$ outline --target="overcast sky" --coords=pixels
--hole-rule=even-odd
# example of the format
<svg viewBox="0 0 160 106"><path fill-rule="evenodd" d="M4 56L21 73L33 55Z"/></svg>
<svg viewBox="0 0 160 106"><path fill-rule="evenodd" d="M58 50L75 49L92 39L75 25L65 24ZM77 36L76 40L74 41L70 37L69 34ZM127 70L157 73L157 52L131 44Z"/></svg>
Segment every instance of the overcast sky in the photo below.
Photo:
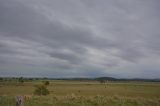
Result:
<svg viewBox="0 0 160 106"><path fill-rule="evenodd" d="M119 78L160 78L160 0L0 0L0 76L15 76L38 77L92 77L107 76Z"/></svg>

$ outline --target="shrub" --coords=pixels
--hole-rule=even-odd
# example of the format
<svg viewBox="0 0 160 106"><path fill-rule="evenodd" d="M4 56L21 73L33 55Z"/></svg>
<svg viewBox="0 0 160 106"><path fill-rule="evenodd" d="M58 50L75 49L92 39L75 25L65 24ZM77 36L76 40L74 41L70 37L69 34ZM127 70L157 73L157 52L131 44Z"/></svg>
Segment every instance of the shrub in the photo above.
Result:
<svg viewBox="0 0 160 106"><path fill-rule="evenodd" d="M24 83L24 78L22 77L21 76L18 80L19 83Z"/></svg>
<svg viewBox="0 0 160 106"><path fill-rule="evenodd" d="M34 92L35 95L48 95L49 93L48 88L47 90L46 86L42 85L38 86L36 86L36 88Z"/></svg>
<svg viewBox="0 0 160 106"><path fill-rule="evenodd" d="M105 80L101 79L98 80L101 84L105 84Z"/></svg>
<svg viewBox="0 0 160 106"><path fill-rule="evenodd" d="M50 84L49 81L45 81L44 84L45 86L46 84L46 86Z"/></svg>

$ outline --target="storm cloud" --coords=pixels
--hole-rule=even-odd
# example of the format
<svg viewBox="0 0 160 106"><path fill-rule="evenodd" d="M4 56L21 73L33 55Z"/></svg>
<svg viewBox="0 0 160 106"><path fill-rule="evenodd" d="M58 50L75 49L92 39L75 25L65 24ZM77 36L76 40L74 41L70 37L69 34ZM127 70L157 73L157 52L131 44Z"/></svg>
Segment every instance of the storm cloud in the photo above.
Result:
<svg viewBox="0 0 160 106"><path fill-rule="evenodd" d="M160 74L160 11L160 4L159 0L85 0L1 0L0 3L0 76L15 76L38 77L91 77L108 76L122 78L159 78Z"/></svg>

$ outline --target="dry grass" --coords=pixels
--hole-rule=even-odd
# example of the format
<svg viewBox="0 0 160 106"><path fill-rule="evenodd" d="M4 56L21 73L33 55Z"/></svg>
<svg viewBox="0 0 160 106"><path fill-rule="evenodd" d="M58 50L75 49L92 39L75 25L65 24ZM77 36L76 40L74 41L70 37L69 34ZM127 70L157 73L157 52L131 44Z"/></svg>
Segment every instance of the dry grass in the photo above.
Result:
<svg viewBox="0 0 160 106"><path fill-rule="evenodd" d="M160 84L158 83L138 83L134 82L126 83L117 83L111 82L106 85L99 84L98 82L88 82L68 81L51 81L51 83L49 87L48 88L50 92L50 95L46 96L33 96L32 99L27 99L25 102L25 106L160 106ZM41 83L40 81L38 82L29 82L25 83L22 85L20 85L14 82L11 82L6 84L5 82L1 83L0 84L0 106L14 106L15 98L16 95L32 95L34 91L35 87L34 86Z"/></svg>
<svg viewBox="0 0 160 106"><path fill-rule="evenodd" d="M160 106L160 99L156 98L152 99L147 99L135 97L134 98L132 97L114 96L102 96L100 95L87 97L83 96L78 96L71 94L72 95L62 96L35 96L31 99L25 100L25 106ZM14 98L15 97L7 96L1 96L0 99L0 106L14 106L15 103Z"/></svg>

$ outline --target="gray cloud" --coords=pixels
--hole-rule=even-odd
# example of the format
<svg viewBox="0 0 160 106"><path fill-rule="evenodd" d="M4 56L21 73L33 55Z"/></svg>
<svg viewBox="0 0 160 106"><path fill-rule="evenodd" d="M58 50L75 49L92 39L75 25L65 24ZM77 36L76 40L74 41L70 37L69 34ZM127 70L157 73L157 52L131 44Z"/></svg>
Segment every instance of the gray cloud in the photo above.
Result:
<svg viewBox="0 0 160 106"><path fill-rule="evenodd" d="M160 60L160 33L159 29L160 25L159 0L143 0L139 1L131 0L121 0L117 1L111 0L99 0L101 1L93 0L52 0L54 1L46 0L1 0L0 3L0 76L37 76L60 77L91 77L102 76L125 77L132 77L155 78L160 76L160 65L159 67Z"/></svg>

